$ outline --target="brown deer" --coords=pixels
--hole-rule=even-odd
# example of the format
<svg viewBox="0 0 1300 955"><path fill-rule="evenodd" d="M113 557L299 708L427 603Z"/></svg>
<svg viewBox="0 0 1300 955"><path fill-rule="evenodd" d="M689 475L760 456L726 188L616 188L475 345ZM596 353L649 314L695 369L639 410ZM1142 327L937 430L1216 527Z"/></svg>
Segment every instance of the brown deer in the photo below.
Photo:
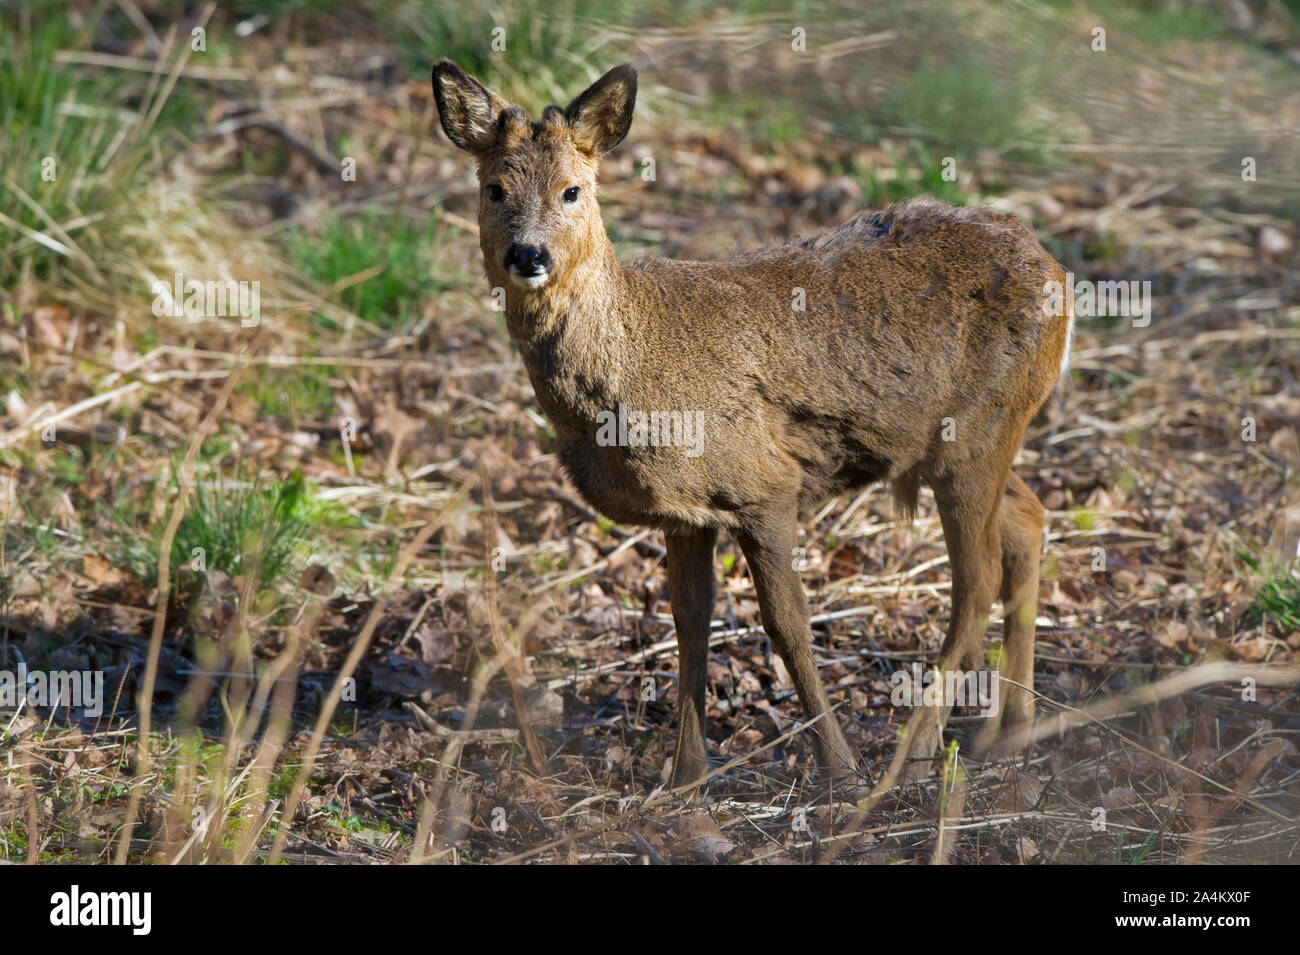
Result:
<svg viewBox="0 0 1300 955"><path fill-rule="evenodd" d="M1005 611L1003 672L1016 684L1032 686L1043 506L1011 468L1028 423L1050 394L1067 355L1071 315L1045 306L1049 282L1065 283L1063 270L1015 217L983 208L957 208L926 199L911 199L805 240L720 261L617 260L597 205L597 161L629 133L636 96L636 73L628 65L614 68L564 108L548 106L537 121L444 59L432 71L433 92L446 136L478 161L480 243L490 284L505 291L505 315L540 404L554 426L562 466L590 504L615 521L655 526L665 532L669 589L680 657L680 707L672 784L691 784L706 773L706 663L715 596L714 553L719 530L735 537L752 573L764 629L784 662L809 719L830 708L812 653L808 604L796 566L798 514L832 497L879 481L890 481L896 506L910 518L922 479L933 489L952 568L952 613L939 659L941 669L977 669L992 601L1000 595ZM854 754L832 713L812 727L819 763L836 778L855 770ZM1033 718L1032 697L1014 685L1002 693L1001 726L1018 726ZM933 757L947 709L929 739L910 744ZM689 419L697 424L694 444L681 440Z"/></svg>

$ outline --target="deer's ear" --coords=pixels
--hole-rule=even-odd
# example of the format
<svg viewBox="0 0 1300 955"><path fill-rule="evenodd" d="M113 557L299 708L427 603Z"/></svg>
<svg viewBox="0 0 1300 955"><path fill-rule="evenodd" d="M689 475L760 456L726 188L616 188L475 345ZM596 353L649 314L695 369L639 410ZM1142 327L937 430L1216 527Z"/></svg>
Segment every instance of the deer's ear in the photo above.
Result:
<svg viewBox="0 0 1300 955"><path fill-rule="evenodd" d="M432 85L442 127L449 139L458 147L474 153L482 152L492 144L497 117L509 104L466 73L454 61L443 59L433 67Z"/></svg>
<svg viewBox="0 0 1300 955"><path fill-rule="evenodd" d="M600 155L612 149L621 142L630 129L636 99L637 77L634 68L625 64L612 69L576 98L565 110L565 116L571 129L574 142L579 149L593 155Z"/></svg>

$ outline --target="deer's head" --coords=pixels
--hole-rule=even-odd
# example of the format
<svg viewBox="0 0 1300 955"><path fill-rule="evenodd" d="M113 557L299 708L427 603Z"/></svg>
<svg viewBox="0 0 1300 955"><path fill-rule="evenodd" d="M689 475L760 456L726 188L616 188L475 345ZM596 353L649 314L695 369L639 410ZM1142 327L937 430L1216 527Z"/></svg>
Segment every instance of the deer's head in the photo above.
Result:
<svg viewBox="0 0 1300 955"><path fill-rule="evenodd" d="M511 105L447 59L435 65L431 79L443 130L454 144L476 156L480 189L480 242L490 279L497 284L535 290L564 283L589 258L607 246L596 196L596 178L598 158L618 144L630 129L636 94L636 73L626 64L610 71L564 108L548 105L539 120L531 120L522 107Z"/></svg>

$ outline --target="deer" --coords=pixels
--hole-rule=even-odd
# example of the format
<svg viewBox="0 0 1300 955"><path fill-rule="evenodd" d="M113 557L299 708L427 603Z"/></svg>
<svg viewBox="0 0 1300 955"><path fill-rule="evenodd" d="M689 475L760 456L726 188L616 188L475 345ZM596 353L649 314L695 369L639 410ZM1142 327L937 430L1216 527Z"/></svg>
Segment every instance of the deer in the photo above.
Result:
<svg viewBox="0 0 1300 955"><path fill-rule="evenodd" d="M1047 288L1064 288L1065 272L1017 217L982 206L957 207L920 196L853 218L816 236L712 262L651 258L621 263L603 225L597 190L598 162L628 136L636 100L638 75L629 64L613 68L563 108L551 104L535 119L444 58L432 68L433 92L443 133L477 163L479 241L488 282L505 296L505 323L552 429L558 460L583 499L611 521L662 530L669 597L679 656L677 731L670 785L692 791L707 774L706 671L717 588L714 563L720 533L730 534L744 556L756 592L762 628L789 674L810 729L818 771L841 783L858 774L856 757L820 680L799 564L799 518L835 496L887 482L901 518L914 518L922 481L932 490L951 567L951 612L939 654L940 671L975 670L984 660L983 641L995 597L1004 608L1000 671L1007 679L995 731L1023 728L1033 720L1033 666L1044 507L1012 466L1029 424L1065 373L1073 317L1067 305L1047 306ZM646 435L645 412L698 415L697 453L669 434ZM946 698L926 730L908 741L916 762L933 764L952 702ZM608 426L615 411L632 425Z"/></svg>

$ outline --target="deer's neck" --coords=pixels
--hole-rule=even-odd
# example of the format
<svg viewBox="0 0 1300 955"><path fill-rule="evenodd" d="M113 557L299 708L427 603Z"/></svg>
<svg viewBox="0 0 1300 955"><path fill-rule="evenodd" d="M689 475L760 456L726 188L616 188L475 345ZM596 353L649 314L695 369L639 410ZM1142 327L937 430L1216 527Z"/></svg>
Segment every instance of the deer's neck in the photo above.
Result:
<svg viewBox="0 0 1300 955"><path fill-rule="evenodd" d="M626 373L635 360L635 310L628 307L629 280L602 228L591 253L561 278L536 290L518 290L507 286L507 326L518 347L542 407L559 431L584 427L599 413L616 406L622 395Z"/></svg>

